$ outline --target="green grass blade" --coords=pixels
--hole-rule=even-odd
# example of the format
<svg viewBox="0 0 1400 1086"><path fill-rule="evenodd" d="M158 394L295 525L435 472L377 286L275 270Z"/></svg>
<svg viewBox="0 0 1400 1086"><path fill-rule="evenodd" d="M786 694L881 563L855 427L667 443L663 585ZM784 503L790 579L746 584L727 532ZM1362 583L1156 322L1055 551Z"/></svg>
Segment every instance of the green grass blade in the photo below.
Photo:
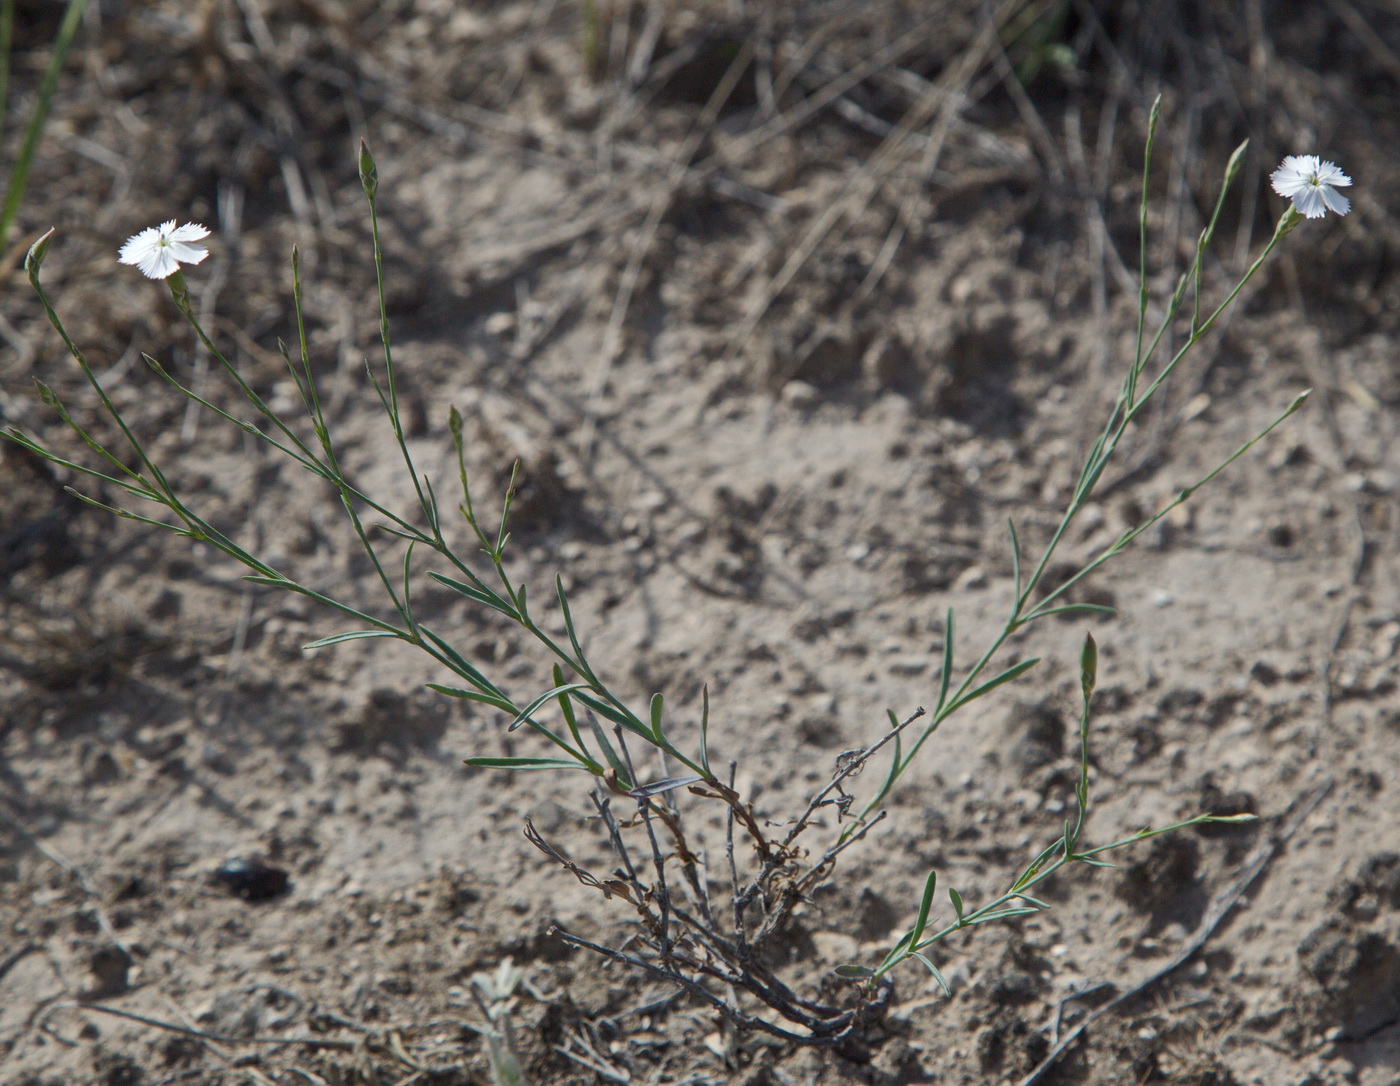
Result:
<svg viewBox="0 0 1400 1086"><path fill-rule="evenodd" d="M53 49L39 88L38 95L11 172L3 208L0 212L0 250L4 247L25 192L29 171L38 148L67 55L79 28L88 0L69 0L54 43ZM9 48L6 42L6 56L8 60ZM6 101L0 98L0 109Z"/></svg>

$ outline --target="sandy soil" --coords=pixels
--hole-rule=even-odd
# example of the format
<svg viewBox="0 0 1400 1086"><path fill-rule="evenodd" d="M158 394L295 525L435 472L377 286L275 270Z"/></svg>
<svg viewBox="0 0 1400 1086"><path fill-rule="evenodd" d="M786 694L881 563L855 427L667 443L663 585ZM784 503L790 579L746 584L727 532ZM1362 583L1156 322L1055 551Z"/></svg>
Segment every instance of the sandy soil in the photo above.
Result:
<svg viewBox="0 0 1400 1086"><path fill-rule="evenodd" d="M494 713L432 694L433 662L384 641L301 651L343 621L246 581L222 555L83 506L60 489L71 477L10 446L0 449L0 1079L7 1083L487 1083L470 977L511 958L527 975L513 1015L528 1077L535 1083L1020 1083L1080 1024L1085 1030L1035 1081L1048 1084L1390 1084L1400 1079L1400 898L1396 371L1399 18L1381 4L1046 4L1022 36L985 34L983 5L591 5L151 0L97 5L65 75L4 274L0 417L78 457L82 450L32 392L34 374L109 435L16 265L28 240L56 225L45 284L116 401L206 518L319 588L381 606L334 495L262 446L182 404L140 361L145 351L226 405L233 402L161 289L114 260L126 235L172 216L210 225L212 256L188 275L197 309L250 381L276 405L292 401L277 342L294 338L288 251L300 245L311 346L346 462L366 487L405 507L410 492L362 365L378 348L368 227L353 151L366 135L378 154L388 296L412 452L443 495L455 480L446 412L462 409L479 493L500 495L513 458L523 462L513 569L541 601L560 570L594 660L637 705L661 690L676 721L695 721L708 683L712 742L767 819L792 818L846 752L935 697L946 608L956 609L961 667L995 634L1013 592L1008 516L1032 553L1046 541L1133 348L1138 174L1148 103L1165 96L1152 193L1151 283L1160 300L1191 250L1232 146L1253 139L1205 283L1217 298L1265 242L1282 207L1266 177L1284 153L1320 152L1353 174L1353 214L1302 225L1246 291L1230 322L1177 373L1064 546L1064 562L1084 561L1264 427L1305 387L1310 405L1078 594L1118 616L1045 623L1007 648L1042 665L946 725L871 833L785 934L788 973L815 987L842 961L876 961L911 921L929 868L975 903L995 893L1061 829L1074 784L1078 644L1091 628L1103 651L1094 725L1095 841L1209 810L1257 812L1257 824L1188 831L1121 854L1119 868L1065 873L1042 916L949 939L940 960L954 995L912 969L899 975L888 1014L840 1055L729 1033L701 1005L559 943L554 923L618 947L629 919L523 840L525 817L584 864L610 863L581 776L471 771L463 757L544 752ZM510 627L425 581L422 614L522 699L551 685L542 657ZM59 8L21 3L7 152L32 100ZM258 858L289 874L284 892L250 901L215 876L233 858ZM721 109L706 103L749 43L754 55Z"/></svg>

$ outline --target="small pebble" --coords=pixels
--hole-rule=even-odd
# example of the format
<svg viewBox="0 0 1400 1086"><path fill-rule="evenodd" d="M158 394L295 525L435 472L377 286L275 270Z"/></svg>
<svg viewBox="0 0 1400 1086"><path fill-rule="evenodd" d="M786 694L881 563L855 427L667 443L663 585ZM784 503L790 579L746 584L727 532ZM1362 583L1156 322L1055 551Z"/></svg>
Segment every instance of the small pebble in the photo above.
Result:
<svg viewBox="0 0 1400 1086"><path fill-rule="evenodd" d="M287 871L257 858L238 857L229 860L214 871L213 880L233 895L250 902L271 900L287 891L289 879Z"/></svg>
<svg viewBox="0 0 1400 1086"><path fill-rule="evenodd" d="M503 337L515 329L517 322L516 314L506 312L497 312L488 317L484 323L485 330L490 334Z"/></svg>
<svg viewBox="0 0 1400 1086"><path fill-rule="evenodd" d="M981 565L973 565L961 572L955 580L953 588L960 591L976 589L985 587L987 580L986 570Z"/></svg>
<svg viewBox="0 0 1400 1086"><path fill-rule="evenodd" d="M791 406L800 410L808 410L816 406L821 401L821 395L818 389L809 383L798 380L791 380L782 387L780 394L783 401Z"/></svg>

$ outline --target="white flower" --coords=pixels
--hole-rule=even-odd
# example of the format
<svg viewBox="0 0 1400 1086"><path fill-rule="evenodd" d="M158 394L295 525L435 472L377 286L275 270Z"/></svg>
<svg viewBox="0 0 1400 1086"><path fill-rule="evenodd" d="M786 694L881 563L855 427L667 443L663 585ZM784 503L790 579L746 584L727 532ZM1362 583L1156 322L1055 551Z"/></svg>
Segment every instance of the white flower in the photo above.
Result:
<svg viewBox="0 0 1400 1086"><path fill-rule="evenodd" d="M182 264L197 264L207 257L209 251L203 246L191 244L209 236L209 230L199 224L191 223L176 227L176 220L170 220L158 227L148 228L128 239L119 252L120 263L137 266L143 274L152 279L164 279L176 272Z"/></svg>
<svg viewBox="0 0 1400 1086"><path fill-rule="evenodd" d="M1350 210L1350 200L1336 192L1337 187L1351 186L1353 180L1331 162L1325 162L1315 155L1286 156L1281 166L1271 175L1272 188L1280 195L1291 199L1296 210L1308 218L1323 217L1328 209L1344 216Z"/></svg>

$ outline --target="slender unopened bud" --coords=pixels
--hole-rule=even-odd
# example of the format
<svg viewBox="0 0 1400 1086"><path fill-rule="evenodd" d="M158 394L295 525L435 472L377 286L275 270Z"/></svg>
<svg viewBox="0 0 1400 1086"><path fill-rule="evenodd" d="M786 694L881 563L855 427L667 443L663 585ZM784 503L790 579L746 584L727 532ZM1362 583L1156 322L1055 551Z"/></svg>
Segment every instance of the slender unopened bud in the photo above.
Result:
<svg viewBox="0 0 1400 1086"><path fill-rule="evenodd" d="M1295 206L1290 205L1281 217L1276 228L1276 236L1281 239L1296 228L1303 219L1302 215Z"/></svg>
<svg viewBox="0 0 1400 1086"><path fill-rule="evenodd" d="M1249 142L1246 138L1235 150L1228 161L1225 173L1224 182L1226 189L1232 184L1242 166Z"/></svg>
<svg viewBox="0 0 1400 1086"><path fill-rule="evenodd" d="M363 188L368 199L372 201L376 198L378 181L377 174L377 168L373 157L365 141L361 138L358 162L359 177Z"/></svg>
<svg viewBox="0 0 1400 1086"><path fill-rule="evenodd" d="M177 269L165 278L171 291L172 299L179 310L188 319L193 319L188 287L181 271Z"/></svg>
<svg viewBox="0 0 1400 1086"><path fill-rule="evenodd" d="M36 377L34 381L39 397L44 404L52 409L62 411L61 404L57 396L49 385Z"/></svg>
<svg viewBox="0 0 1400 1086"><path fill-rule="evenodd" d="M1097 676L1098 654L1096 643L1091 634L1086 634L1085 641L1081 651L1081 684L1085 703L1089 701L1095 688Z"/></svg>
<svg viewBox="0 0 1400 1086"><path fill-rule="evenodd" d="M52 227L35 241L28 251L24 263L25 270L31 281L36 280L50 243L57 229Z"/></svg>
<svg viewBox="0 0 1400 1086"><path fill-rule="evenodd" d="M1149 112L1147 138L1147 145L1149 156L1154 143L1162 112L1162 97L1159 93L1154 100Z"/></svg>

